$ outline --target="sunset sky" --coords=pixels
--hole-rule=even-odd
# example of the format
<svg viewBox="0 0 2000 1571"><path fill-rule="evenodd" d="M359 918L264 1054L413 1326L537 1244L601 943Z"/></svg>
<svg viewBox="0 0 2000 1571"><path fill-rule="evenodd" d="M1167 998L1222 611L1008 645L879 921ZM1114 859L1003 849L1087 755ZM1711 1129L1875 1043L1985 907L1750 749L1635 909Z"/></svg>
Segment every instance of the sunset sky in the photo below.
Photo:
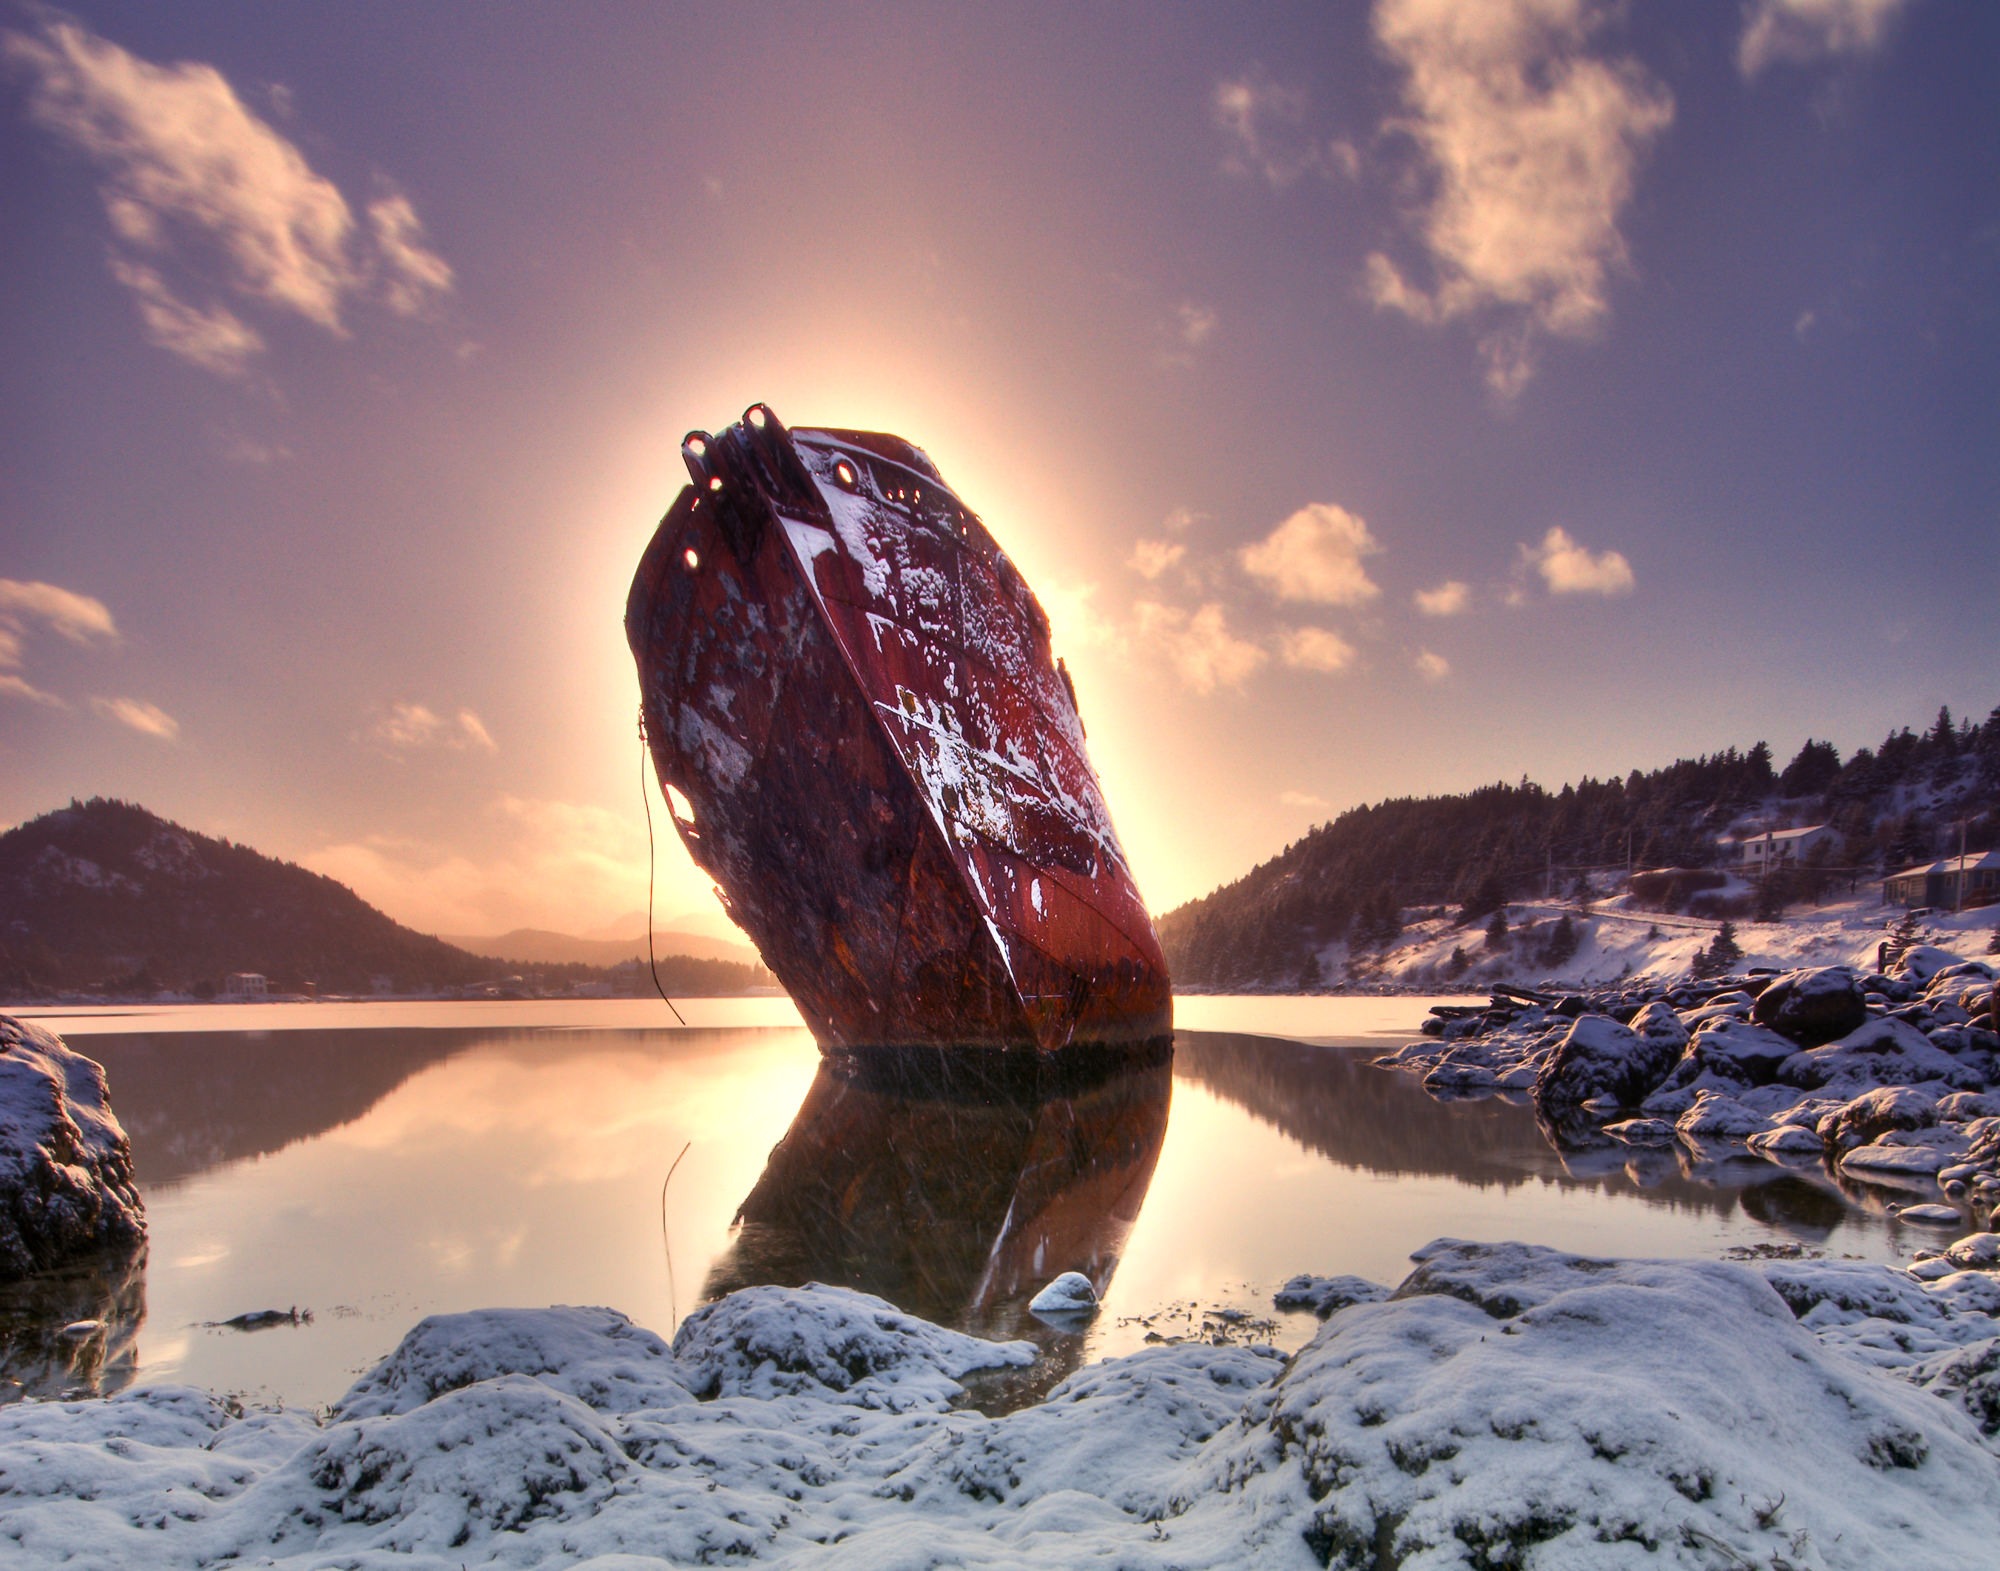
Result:
<svg viewBox="0 0 2000 1571"><path fill-rule="evenodd" d="M2000 695L2000 14L1987 0L1395 0L1263 5L26 5L0 5L0 825L109 794L336 876L399 919L433 932L600 928L645 902L636 683L620 624L629 575L683 477L678 438L766 400L787 423L887 429L919 443L1020 564L1052 615L1119 828L1156 914L1231 878L1349 805L1527 777L1552 785L1768 738L1781 764L1810 735L1851 750L1945 705L1982 719ZM662 849L662 917L712 908L705 881L672 843Z"/></svg>

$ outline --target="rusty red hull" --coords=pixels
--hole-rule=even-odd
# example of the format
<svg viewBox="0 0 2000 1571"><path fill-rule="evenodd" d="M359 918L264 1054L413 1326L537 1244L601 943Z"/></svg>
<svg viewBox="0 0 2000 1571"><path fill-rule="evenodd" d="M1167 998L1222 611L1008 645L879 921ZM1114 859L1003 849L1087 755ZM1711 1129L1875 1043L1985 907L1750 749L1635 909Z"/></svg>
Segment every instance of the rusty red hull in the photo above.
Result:
<svg viewBox="0 0 2000 1571"><path fill-rule="evenodd" d="M1047 618L1012 564L918 449L892 436L829 430L787 431L760 405L726 433L690 436L684 451L696 483L681 492L651 541L632 586L626 617L652 756L684 841L826 1050L937 1045L1055 1050L1152 1040L1171 1032L1167 968L1090 765L1068 677L1051 657Z"/></svg>

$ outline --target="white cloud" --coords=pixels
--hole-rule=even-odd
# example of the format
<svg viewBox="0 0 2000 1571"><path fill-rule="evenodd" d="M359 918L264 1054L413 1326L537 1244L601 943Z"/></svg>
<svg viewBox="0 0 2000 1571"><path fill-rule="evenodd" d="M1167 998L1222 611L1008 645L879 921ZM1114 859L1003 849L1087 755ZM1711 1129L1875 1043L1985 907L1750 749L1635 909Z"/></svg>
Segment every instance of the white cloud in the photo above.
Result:
<svg viewBox="0 0 2000 1571"><path fill-rule="evenodd" d="M43 582L0 579L0 628L13 635L12 652L18 657L20 625L23 620L40 621L75 644L87 645L95 641L115 642L119 634L109 609L98 599Z"/></svg>
<svg viewBox="0 0 2000 1571"><path fill-rule="evenodd" d="M481 719L469 708L460 708L454 716L446 717L420 703L395 702L368 733L373 740L395 748L410 749L436 746L456 750L475 749L491 753L497 751L497 745Z"/></svg>
<svg viewBox="0 0 2000 1571"><path fill-rule="evenodd" d="M1284 806L1315 809L1326 809L1332 805L1328 800L1315 794L1294 789L1287 789L1279 794L1278 800Z"/></svg>
<svg viewBox="0 0 2000 1571"><path fill-rule="evenodd" d="M17 673L22 664L31 629L40 626L80 646L117 643L118 632L109 608L95 598L40 581L23 581L0 578L0 674L0 694L53 708L69 707L61 698L38 687Z"/></svg>
<svg viewBox="0 0 2000 1571"><path fill-rule="evenodd" d="M1149 581L1156 580L1183 560L1187 553L1187 546L1176 542L1142 539L1136 542L1127 566Z"/></svg>
<svg viewBox="0 0 2000 1571"><path fill-rule="evenodd" d="M1739 68L1746 78L1754 78L1773 63L1802 64L1831 57L1868 55L1879 49L1909 0L1753 0L1746 10L1737 56Z"/></svg>
<svg viewBox="0 0 2000 1571"><path fill-rule="evenodd" d="M1145 600L1134 607L1134 638L1139 644L1161 653L1189 689L1205 695L1219 686L1238 686L1267 661L1268 653L1254 643L1236 637L1228 629L1222 606L1208 602L1191 614L1179 608Z"/></svg>
<svg viewBox="0 0 2000 1571"><path fill-rule="evenodd" d="M342 882L397 919L429 932L482 933L526 925L584 931L645 902L648 843L636 804L628 815L582 804L501 796L475 814L470 827L479 849L475 855L443 843L380 835L329 845L303 858L306 866ZM665 903L690 906L705 897L709 882L687 864L669 829L659 849Z"/></svg>
<svg viewBox="0 0 2000 1571"><path fill-rule="evenodd" d="M1417 654L1413 663L1420 676L1426 681L1434 683L1442 681L1450 675L1450 664L1444 657L1426 649L1422 649Z"/></svg>
<svg viewBox="0 0 2000 1571"><path fill-rule="evenodd" d="M380 277L391 308L408 313L451 286L451 268L421 242L421 227L407 199L394 194L370 205L372 237L360 233L347 200L332 182L314 171L299 149L249 108L218 69L195 61L161 66L137 57L74 20L50 12L31 30L0 33L0 51L30 78L30 109L37 122L87 155L101 172L100 191L115 239L111 270L136 297L148 335L159 345L209 370L235 374L262 346L261 335L226 308L189 306L157 266L138 262L137 253L197 271L215 270L239 297L344 334L343 306Z"/></svg>
<svg viewBox="0 0 2000 1571"><path fill-rule="evenodd" d="M1200 513L1190 508L1184 506L1171 509L1162 522L1162 527L1170 533L1185 533L1198 523L1205 521L1208 515Z"/></svg>
<svg viewBox="0 0 2000 1571"><path fill-rule="evenodd" d="M1573 540L1561 526L1551 526L1539 546L1520 546L1522 560L1540 574L1552 594L1590 593L1612 596L1630 593L1636 582L1628 560L1616 550L1593 553Z"/></svg>
<svg viewBox="0 0 2000 1571"><path fill-rule="evenodd" d="M1279 636L1279 652L1285 664L1295 668L1330 673L1346 669L1353 661L1355 653L1354 647L1335 633L1322 628L1308 627L1283 630Z"/></svg>
<svg viewBox="0 0 2000 1571"><path fill-rule="evenodd" d="M68 707L59 697L36 687L21 677L10 674L0 674L0 694L53 708L64 708Z"/></svg>
<svg viewBox="0 0 2000 1571"><path fill-rule="evenodd" d="M1463 581L1451 580L1430 589L1416 591L1413 597L1414 603L1422 614L1432 617L1447 617L1459 614L1469 606L1471 593L1470 586Z"/></svg>
<svg viewBox="0 0 2000 1571"><path fill-rule="evenodd" d="M98 714L144 734L170 743L178 738L180 726L174 718L152 703L127 697L109 698L92 698L92 707Z"/></svg>
<svg viewBox="0 0 2000 1571"><path fill-rule="evenodd" d="M1242 550L1241 563L1252 576L1262 580L1280 599L1344 606L1358 606L1375 598L1381 591L1367 576L1361 559L1382 550L1361 518L1333 504L1308 504L1285 519L1262 542Z"/></svg>
<svg viewBox="0 0 2000 1571"><path fill-rule="evenodd" d="M1608 277L1628 261L1618 218L1632 196L1640 156L1673 119L1673 97L1634 60L1592 54L1592 36L1615 8L1604 0L1501 0L1470 6L1451 0L1378 0L1374 23L1377 41L1407 74L1402 93L1409 115L1388 125L1416 142L1431 191L1417 224L1434 283L1416 283L1384 252L1369 257L1366 289L1376 304L1428 325L1475 317L1488 386L1503 398L1517 393L1533 373L1539 335L1582 336L1596 329L1608 312Z"/></svg>

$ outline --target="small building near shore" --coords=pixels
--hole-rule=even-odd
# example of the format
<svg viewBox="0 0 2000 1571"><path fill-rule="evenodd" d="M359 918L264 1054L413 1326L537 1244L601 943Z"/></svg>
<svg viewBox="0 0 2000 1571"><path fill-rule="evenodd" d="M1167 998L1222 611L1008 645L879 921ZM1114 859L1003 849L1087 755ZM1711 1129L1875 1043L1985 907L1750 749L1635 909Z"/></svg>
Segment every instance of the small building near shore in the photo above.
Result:
<svg viewBox="0 0 2000 1571"><path fill-rule="evenodd" d="M1801 860L1816 847L1829 844L1835 839L1835 831L1825 824L1722 837L1717 843L1740 870L1753 877L1780 865Z"/></svg>
<svg viewBox="0 0 2000 1571"><path fill-rule="evenodd" d="M269 997L268 979L260 973L239 972L227 974L224 982L223 997L231 999L261 999Z"/></svg>
<svg viewBox="0 0 2000 1571"><path fill-rule="evenodd" d="M1930 907L1950 909L1987 905L2000 900L2000 851L1990 851L1977 855L1955 856L1913 866L1884 878L1884 897L1886 902L1911 907Z"/></svg>

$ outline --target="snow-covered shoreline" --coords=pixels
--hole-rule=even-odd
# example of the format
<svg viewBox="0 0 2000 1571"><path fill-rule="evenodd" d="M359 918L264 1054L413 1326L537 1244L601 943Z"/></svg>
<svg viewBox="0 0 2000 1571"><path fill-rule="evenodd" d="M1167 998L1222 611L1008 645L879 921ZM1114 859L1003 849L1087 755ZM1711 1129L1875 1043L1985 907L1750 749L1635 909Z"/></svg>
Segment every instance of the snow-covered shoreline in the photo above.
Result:
<svg viewBox="0 0 2000 1571"><path fill-rule="evenodd" d="M1761 1264L1590 1260L1526 1245L1429 1244L1396 1292L1332 1283L1325 1326L1300 1354L1192 1342L1089 1365L1037 1405L995 1418L950 1405L969 1372L1033 1357L1026 1345L978 1342L842 1288L747 1288L696 1313L671 1346L607 1309L494 1310L425 1320L327 1415L238 1409L190 1388L148 1387L94 1402L24 1402L0 1412L0 1566L190 1567L224 1563L287 1567L579 1566L624 1571L723 1561L912 1570L941 1566L1311 1567L1632 1565L1850 1567L1980 1563L2000 1513L2000 1278L1961 1268L1926 1283L1890 1267L1804 1260Z"/></svg>

